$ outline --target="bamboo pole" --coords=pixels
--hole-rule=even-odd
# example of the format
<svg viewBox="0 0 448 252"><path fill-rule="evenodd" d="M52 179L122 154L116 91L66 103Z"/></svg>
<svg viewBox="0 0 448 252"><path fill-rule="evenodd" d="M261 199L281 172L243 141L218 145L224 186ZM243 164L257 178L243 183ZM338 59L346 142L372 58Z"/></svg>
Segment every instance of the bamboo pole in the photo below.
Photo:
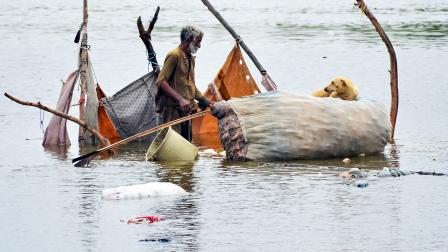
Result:
<svg viewBox="0 0 448 252"><path fill-rule="evenodd" d="M87 29L88 19L88 2L87 0L83 0L83 28L84 26L86 30Z"/></svg>
<svg viewBox="0 0 448 252"><path fill-rule="evenodd" d="M357 0L357 5L369 19L374 26L376 30L385 44L389 52L391 68L389 72L390 72L391 99L390 120L392 125L392 129L390 139L390 143L394 143L394 133L395 129L398 110L399 98L398 84L397 61L395 52L391 42L378 21L373 14L368 8L366 4L365 4L363 0Z"/></svg>
<svg viewBox="0 0 448 252"><path fill-rule="evenodd" d="M241 46L243 49L251 59L260 72L263 77L263 79L262 83L266 90L268 91L272 91L277 89L277 87L268 74L266 70L260 63L256 57L241 38L235 31L224 19L219 13L210 3L208 0L201 0L203 3L209 10L221 23L233 37Z"/></svg>
<svg viewBox="0 0 448 252"><path fill-rule="evenodd" d="M79 102L79 116L80 120L85 121L86 108L85 106L87 87L86 81L87 77L88 52L87 49L87 40L88 34L87 36L88 13L88 4L87 0L83 0L83 21L81 29L82 33L82 39L80 47L80 72L81 90ZM85 136L84 138L85 129L82 127L79 128L78 138L79 146L84 146L85 142Z"/></svg>
<svg viewBox="0 0 448 252"><path fill-rule="evenodd" d="M80 119L84 121L85 120L86 108L85 104L86 102L86 96L87 88L86 79L87 71L88 53L86 48L83 48L83 45L87 45L87 33L84 33L83 36L81 44L80 53L80 72L81 90L79 104L79 115ZM79 142L80 146L84 145L85 141L84 136L83 138L84 132L84 128L80 127L79 130Z"/></svg>
<svg viewBox="0 0 448 252"><path fill-rule="evenodd" d="M7 93L4 93L5 96L11 100L17 103L27 106L31 106L36 107L49 112L58 116L64 118L73 122L77 123L80 127L85 129L94 135L100 142L102 146L106 146L110 145L110 142L105 138L97 131L95 129L91 128L83 121L75 117L58 111L54 109L48 107L38 102L37 103L26 101L21 100Z"/></svg>

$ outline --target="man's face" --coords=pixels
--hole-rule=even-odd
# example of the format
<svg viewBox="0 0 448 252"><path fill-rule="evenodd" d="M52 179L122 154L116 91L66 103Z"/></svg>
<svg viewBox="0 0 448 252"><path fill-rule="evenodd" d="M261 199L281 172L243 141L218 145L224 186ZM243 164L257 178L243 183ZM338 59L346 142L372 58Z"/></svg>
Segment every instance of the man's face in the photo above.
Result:
<svg viewBox="0 0 448 252"><path fill-rule="evenodd" d="M188 50L191 54L195 54L197 51L201 46L202 36L198 35L200 36L193 37L193 38L189 45Z"/></svg>

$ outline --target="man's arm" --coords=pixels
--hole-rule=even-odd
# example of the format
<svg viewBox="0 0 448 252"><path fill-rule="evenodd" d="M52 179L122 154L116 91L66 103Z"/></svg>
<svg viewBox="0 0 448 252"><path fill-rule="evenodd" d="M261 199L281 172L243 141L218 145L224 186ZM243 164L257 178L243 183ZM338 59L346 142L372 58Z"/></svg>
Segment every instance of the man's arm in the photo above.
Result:
<svg viewBox="0 0 448 252"><path fill-rule="evenodd" d="M170 86L167 80L172 78L174 74L177 63L177 58L174 54L169 53L166 58L163 66L159 74L156 84L159 92L161 91L167 96L178 104L183 112L186 113L190 112L191 109L188 101L187 101Z"/></svg>
<svg viewBox="0 0 448 252"><path fill-rule="evenodd" d="M181 111L185 113L189 113L191 110L191 108L189 102L187 101L179 94L173 89L171 87L166 80L162 80L161 84L160 85L160 89L169 97L179 104Z"/></svg>

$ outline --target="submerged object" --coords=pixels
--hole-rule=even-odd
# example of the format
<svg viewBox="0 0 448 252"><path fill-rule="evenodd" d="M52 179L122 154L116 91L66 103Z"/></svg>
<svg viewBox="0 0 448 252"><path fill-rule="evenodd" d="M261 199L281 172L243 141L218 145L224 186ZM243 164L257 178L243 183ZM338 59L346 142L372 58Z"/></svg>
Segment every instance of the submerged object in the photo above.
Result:
<svg viewBox="0 0 448 252"><path fill-rule="evenodd" d="M168 127L160 131L155 138L149 147L146 154L146 160L171 161L192 161L197 159L199 149L192 144L184 138L178 133L170 127Z"/></svg>
<svg viewBox="0 0 448 252"><path fill-rule="evenodd" d="M349 164L351 161L351 159L347 158L345 158L341 161L345 164Z"/></svg>
<svg viewBox="0 0 448 252"><path fill-rule="evenodd" d="M141 242L155 242L166 243L171 241L171 239L169 238L158 238L156 239L142 239L138 241Z"/></svg>
<svg viewBox="0 0 448 252"><path fill-rule="evenodd" d="M151 183L142 184L127 186L122 186L114 188L106 189L102 192L102 198L110 200L128 199L143 198L147 197L168 196L179 196L187 194L185 190L179 186L172 183L166 182L149 182Z"/></svg>
<svg viewBox="0 0 448 252"><path fill-rule="evenodd" d="M362 188L368 187L369 183L368 185L368 181L364 180L357 180L354 182L354 186Z"/></svg>
<svg viewBox="0 0 448 252"><path fill-rule="evenodd" d="M339 177L345 178L348 179L365 178L369 176L370 175L366 172L358 168L352 168L348 171L344 172L340 174L339 173Z"/></svg>
<svg viewBox="0 0 448 252"><path fill-rule="evenodd" d="M378 177L397 177L409 175L413 174L415 173L411 171L401 170L397 169L399 168L390 169L387 167L383 167L382 171L381 171L375 175Z"/></svg>
<svg viewBox="0 0 448 252"><path fill-rule="evenodd" d="M280 92L272 92L223 101L215 104L212 112L218 117L220 137L228 159L241 161L256 160L282 160L317 159L353 156L363 154L369 154L382 152L390 137L391 124L387 113L382 105L371 100L363 99L356 101L347 101L335 98L321 98L308 95Z"/></svg>
<svg viewBox="0 0 448 252"><path fill-rule="evenodd" d="M139 216L132 219L130 219L125 223L130 224L149 224L165 220L165 217L159 217L151 215L152 216Z"/></svg>
<svg viewBox="0 0 448 252"><path fill-rule="evenodd" d="M375 175L378 177L387 177L391 176L391 173L389 168L387 167L383 167L382 171L381 171Z"/></svg>

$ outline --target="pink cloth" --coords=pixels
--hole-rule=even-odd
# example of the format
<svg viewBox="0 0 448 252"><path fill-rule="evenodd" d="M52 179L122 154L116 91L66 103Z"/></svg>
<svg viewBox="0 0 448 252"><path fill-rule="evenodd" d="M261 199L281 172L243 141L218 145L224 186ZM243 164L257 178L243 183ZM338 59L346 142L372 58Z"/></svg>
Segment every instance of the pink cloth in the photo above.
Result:
<svg viewBox="0 0 448 252"><path fill-rule="evenodd" d="M67 146L71 144L68 135L66 124L67 119L62 118L56 115L53 115L45 131L45 132L42 144L44 146L59 145L59 146L63 145ZM57 103L56 110L63 113L68 114L70 108L73 92L74 87L77 80L79 71L77 70L70 74L65 82L62 87L60 94L59 99Z"/></svg>

